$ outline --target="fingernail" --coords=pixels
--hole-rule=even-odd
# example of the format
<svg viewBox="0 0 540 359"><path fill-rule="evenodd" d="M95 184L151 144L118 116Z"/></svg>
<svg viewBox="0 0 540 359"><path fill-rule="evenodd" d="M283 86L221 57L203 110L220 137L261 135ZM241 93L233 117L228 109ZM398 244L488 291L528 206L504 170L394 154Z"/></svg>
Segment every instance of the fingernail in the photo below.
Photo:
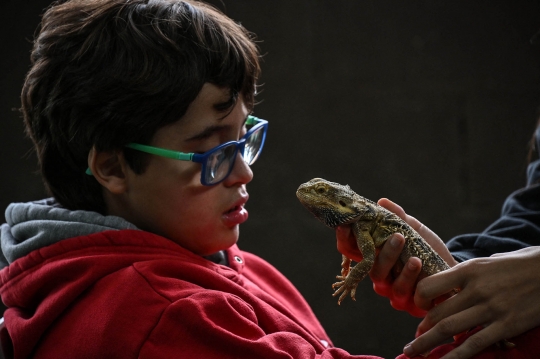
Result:
<svg viewBox="0 0 540 359"><path fill-rule="evenodd" d="M390 241L390 244L394 247L399 247L400 244L400 240L398 236L394 235L393 235Z"/></svg>
<svg viewBox="0 0 540 359"><path fill-rule="evenodd" d="M403 352L406 356L410 357L414 355L414 351L411 345L412 342L411 342L404 347Z"/></svg>
<svg viewBox="0 0 540 359"><path fill-rule="evenodd" d="M408 262L407 267L408 265L408 269L412 271L416 269L416 265L413 263L412 262Z"/></svg>

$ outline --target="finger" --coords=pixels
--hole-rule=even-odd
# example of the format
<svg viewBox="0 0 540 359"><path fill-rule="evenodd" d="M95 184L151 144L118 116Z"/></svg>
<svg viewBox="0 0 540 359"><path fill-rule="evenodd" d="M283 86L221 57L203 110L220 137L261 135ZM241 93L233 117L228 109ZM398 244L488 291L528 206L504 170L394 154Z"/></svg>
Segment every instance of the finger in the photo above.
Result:
<svg viewBox="0 0 540 359"><path fill-rule="evenodd" d="M432 349L437 346L442 344L455 335L462 333L476 326L478 313L472 308L466 310L449 317L445 318L439 322L432 328L418 337L404 348L404 353L409 357L430 351Z"/></svg>
<svg viewBox="0 0 540 359"><path fill-rule="evenodd" d="M414 302L414 293L417 281L421 272L421 262L419 258L412 257L408 261L402 271L395 280L392 286L392 290L393 294L391 302L392 307L398 310L405 310L410 314L417 317L422 317L426 315L427 312L417 307Z"/></svg>
<svg viewBox="0 0 540 359"><path fill-rule="evenodd" d="M358 247L354 235L351 230L350 224L345 226L337 226L336 230L337 248L339 252L357 262L361 261L363 257L361 252Z"/></svg>
<svg viewBox="0 0 540 359"><path fill-rule="evenodd" d="M386 198L381 198L377 203L381 206L392 212L410 225L414 229L418 232L418 230L424 225L414 217L407 215L404 209L400 206L394 202Z"/></svg>
<svg viewBox="0 0 540 359"><path fill-rule="evenodd" d="M466 310L472 310L473 315L469 323L472 327L483 324L491 318L490 313L487 313L483 307L476 305L474 298L468 295L468 293L461 292L448 299L443 302L430 309L427 313L423 321L418 325L417 336L418 336L428 331L445 318L450 317Z"/></svg>
<svg viewBox="0 0 540 359"><path fill-rule="evenodd" d="M392 212L402 219L405 220L407 216L407 215L403 208L394 202L386 198L382 198L378 200L377 204Z"/></svg>
<svg viewBox="0 0 540 359"><path fill-rule="evenodd" d="M419 281L416 288L414 300L416 305L425 310L430 310L433 306L433 300L441 296L450 292L454 289L462 288L463 286L464 277L461 272L464 268L459 265L445 271L434 274Z"/></svg>
<svg viewBox="0 0 540 359"><path fill-rule="evenodd" d="M386 198L381 198L378 202L379 205L394 213L414 229L421 237L425 239L436 252L452 267L458 263L452 256L441 239L432 231L428 227L424 225L414 217L407 215L403 208L390 200Z"/></svg>
<svg viewBox="0 0 540 359"><path fill-rule="evenodd" d="M430 321L427 319L427 315L429 315L429 311L425 312L427 313L423 320L421 321L417 327L415 334L415 338L417 338L424 334L425 333L430 329L432 328L434 324L430 324Z"/></svg>
<svg viewBox="0 0 540 359"><path fill-rule="evenodd" d="M414 257L410 257L403 269L397 278L395 279L393 287L394 295L400 297L412 296L416 286L417 281L421 272L422 264L421 259Z"/></svg>
<svg viewBox="0 0 540 359"><path fill-rule="evenodd" d="M465 359L473 357L476 354L493 344L505 339L505 327L494 324L488 326L472 335L468 338L459 346L444 356L443 359Z"/></svg>
<svg viewBox="0 0 540 359"><path fill-rule="evenodd" d="M395 233L388 238L382 247L378 255L370 273L371 279L374 281L381 281L386 279L389 275L392 269L396 264L399 260L400 255L402 250L405 243L405 238L400 233Z"/></svg>
<svg viewBox="0 0 540 359"><path fill-rule="evenodd" d="M376 293L382 296L388 297L392 297L393 272L397 273L401 272L402 266L399 256L404 245L405 241L403 236L399 234L394 234L385 243L379 252L376 258L372 269L369 273L373 283L373 288Z"/></svg>

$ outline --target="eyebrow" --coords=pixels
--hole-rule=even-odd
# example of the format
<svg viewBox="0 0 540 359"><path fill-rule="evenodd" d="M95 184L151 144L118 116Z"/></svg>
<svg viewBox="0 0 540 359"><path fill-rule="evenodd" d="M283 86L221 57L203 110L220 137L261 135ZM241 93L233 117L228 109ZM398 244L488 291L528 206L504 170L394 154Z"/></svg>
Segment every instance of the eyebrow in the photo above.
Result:
<svg viewBox="0 0 540 359"><path fill-rule="evenodd" d="M229 125L211 125L199 133L193 136L186 139L185 142L189 142L194 141L205 139L211 137L214 133L229 129L232 127Z"/></svg>

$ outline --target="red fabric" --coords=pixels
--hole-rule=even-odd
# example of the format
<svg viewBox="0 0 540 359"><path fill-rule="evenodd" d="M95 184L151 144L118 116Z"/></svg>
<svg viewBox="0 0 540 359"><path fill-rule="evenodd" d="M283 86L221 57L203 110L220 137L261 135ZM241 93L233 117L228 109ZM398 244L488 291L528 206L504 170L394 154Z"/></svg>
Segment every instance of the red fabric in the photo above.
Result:
<svg viewBox="0 0 540 359"><path fill-rule="evenodd" d="M260 258L240 250L235 246L228 251L230 267L218 265L185 250L167 239L142 231L125 230L104 232L65 240L33 252L0 271L0 294L8 308L4 315L7 328L12 338L16 358L213 358L376 358L371 356L352 356L340 349L324 346L330 341L309 307L293 285L274 268Z"/></svg>
<svg viewBox="0 0 540 359"><path fill-rule="evenodd" d="M515 344L515 348L509 349L501 348L496 345L491 346L474 356L474 359L525 359L540 358L540 326L514 338L508 338L511 343ZM472 331L464 335L459 336L455 342L440 346L431 351L428 356L416 356L410 359L435 359L441 358L446 354L463 343L468 338L478 332L481 328ZM409 359L407 356L402 354L395 359Z"/></svg>

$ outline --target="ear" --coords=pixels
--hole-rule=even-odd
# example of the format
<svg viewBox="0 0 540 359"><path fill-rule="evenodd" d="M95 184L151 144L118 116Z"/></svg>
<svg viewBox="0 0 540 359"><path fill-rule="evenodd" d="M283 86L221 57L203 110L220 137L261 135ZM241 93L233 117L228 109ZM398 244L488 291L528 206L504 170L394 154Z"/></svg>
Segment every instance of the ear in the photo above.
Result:
<svg viewBox="0 0 540 359"><path fill-rule="evenodd" d="M127 169L127 164L121 151L98 152L94 146L90 151L88 157L88 166L96 180L105 188L110 192L114 194L120 194L125 192L127 188L127 177L126 173Z"/></svg>

